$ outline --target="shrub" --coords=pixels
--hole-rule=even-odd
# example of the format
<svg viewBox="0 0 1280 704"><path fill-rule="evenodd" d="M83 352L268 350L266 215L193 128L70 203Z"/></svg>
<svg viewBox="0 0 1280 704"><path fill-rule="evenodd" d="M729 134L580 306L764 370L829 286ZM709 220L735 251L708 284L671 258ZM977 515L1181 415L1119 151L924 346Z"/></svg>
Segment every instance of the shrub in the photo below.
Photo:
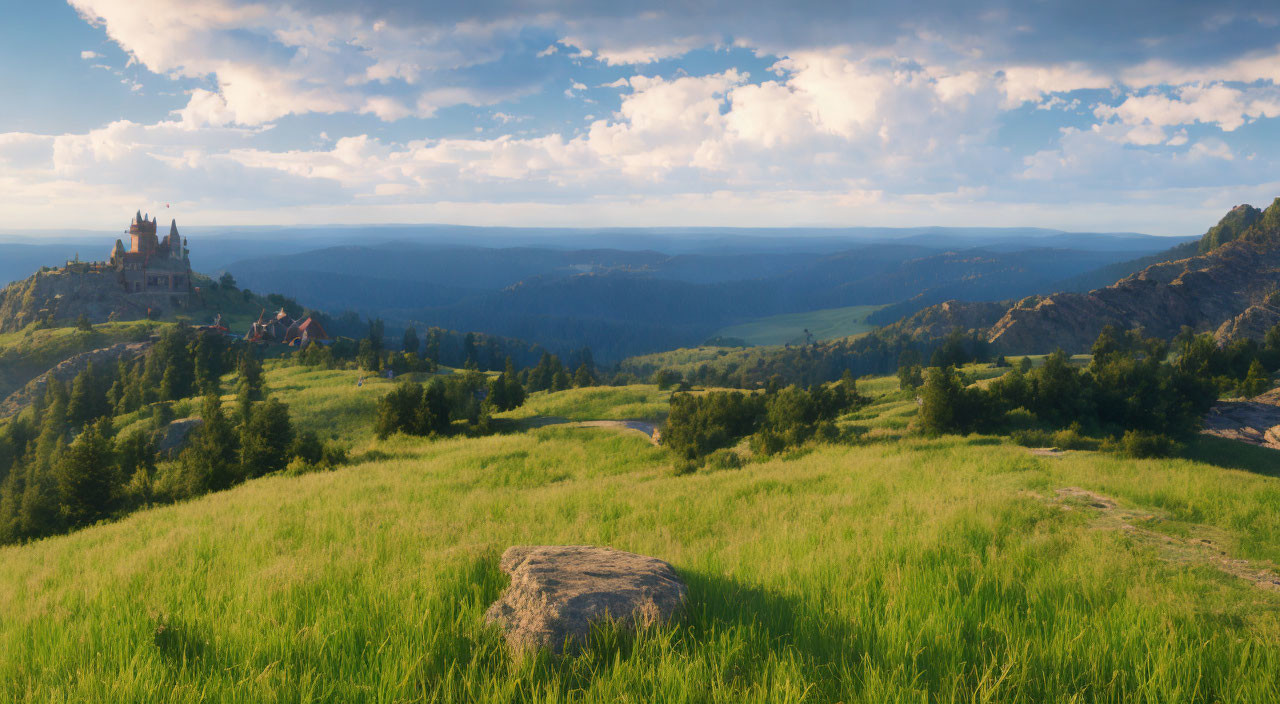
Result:
<svg viewBox="0 0 1280 704"><path fill-rule="evenodd" d="M1100 442L1092 438L1082 435L1078 423L1067 429L1060 430L1053 434L1053 446L1065 450L1096 450Z"/></svg>
<svg viewBox="0 0 1280 704"><path fill-rule="evenodd" d="M1054 436L1047 431L1040 429L1026 429L1013 431L1009 437L1017 444L1026 447L1031 447L1035 448L1044 447L1049 447L1054 445Z"/></svg>
<svg viewBox="0 0 1280 704"><path fill-rule="evenodd" d="M731 449L725 448L716 451L707 456L706 461L707 466L713 469L720 469L724 470L741 468L745 463L741 455Z"/></svg>
<svg viewBox="0 0 1280 704"><path fill-rule="evenodd" d="M1125 432L1119 443L1119 450L1124 456L1137 459L1168 457L1176 452L1180 446L1171 438L1166 435L1134 430Z"/></svg>

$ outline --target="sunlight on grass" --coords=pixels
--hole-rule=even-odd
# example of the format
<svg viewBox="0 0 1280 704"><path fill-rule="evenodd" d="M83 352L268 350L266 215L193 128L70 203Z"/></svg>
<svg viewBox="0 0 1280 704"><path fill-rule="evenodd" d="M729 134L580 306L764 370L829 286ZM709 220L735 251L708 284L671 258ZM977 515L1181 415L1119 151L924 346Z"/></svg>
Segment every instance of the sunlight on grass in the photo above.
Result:
<svg viewBox="0 0 1280 704"><path fill-rule="evenodd" d="M1255 469L1266 457L1206 449L1206 458L1136 461L1088 451L1041 458L997 438L901 436L915 410L914 397L887 378L861 382L864 391L884 388L874 404L842 422L890 432L901 441L814 446L735 469L674 476L669 455L638 434L546 427L479 439L373 438L368 430L375 401L393 382L374 378L357 388L358 372L278 368L267 372L268 385L291 406L300 426L362 441L365 460L330 473L269 477L183 504L142 511L119 522L0 551L0 701L327 702L375 701L790 702L985 701L1274 701L1280 698L1280 596L1203 566L1173 563L1118 530L1098 530L1083 511L1064 511L1046 500L1059 487L1074 486L1105 494L1127 507L1162 516L1170 533L1212 530L1232 557L1280 562L1280 480ZM684 621L634 637L604 634L579 657L512 659L481 614L506 585L495 564L503 548L522 543L600 544L670 560L689 585L690 605ZM637 386L536 394L513 416L554 415L574 419L659 417L668 392Z"/></svg>

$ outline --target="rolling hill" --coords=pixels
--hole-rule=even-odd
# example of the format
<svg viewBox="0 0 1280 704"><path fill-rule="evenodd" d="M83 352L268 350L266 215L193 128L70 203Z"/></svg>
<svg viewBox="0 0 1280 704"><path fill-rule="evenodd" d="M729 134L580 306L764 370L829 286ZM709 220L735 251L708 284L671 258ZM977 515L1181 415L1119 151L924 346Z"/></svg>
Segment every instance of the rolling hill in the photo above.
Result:
<svg viewBox="0 0 1280 704"><path fill-rule="evenodd" d="M300 426L353 442L353 464L331 472L268 478L68 535L0 549L0 698L16 701L572 701L877 702L910 699L1018 701L1268 701L1280 697L1280 594L1226 569L1229 564L1259 567L1280 563L1280 512L1270 451L1206 437L1187 460L1132 460L1082 450L1044 458L993 437L914 437L903 434L916 406L889 378L862 383L874 404L840 421L865 439L850 445L818 445L735 469L675 476L665 450L628 431L531 424L489 438L373 438L368 431L373 400L391 386L379 379L357 388L354 372L290 368L269 370L267 384L291 407ZM496 558L509 544L599 543L668 559L689 584L690 606L682 622L628 637L605 628L580 656L513 658L481 615L506 585ZM648 386L534 394L520 418L559 414L566 408L642 416L657 413L666 395Z"/></svg>

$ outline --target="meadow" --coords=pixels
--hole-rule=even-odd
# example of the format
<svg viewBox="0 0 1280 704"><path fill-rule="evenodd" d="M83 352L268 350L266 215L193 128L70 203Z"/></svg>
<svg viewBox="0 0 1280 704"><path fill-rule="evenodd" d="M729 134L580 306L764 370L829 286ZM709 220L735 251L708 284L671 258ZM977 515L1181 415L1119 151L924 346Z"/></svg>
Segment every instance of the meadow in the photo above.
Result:
<svg viewBox="0 0 1280 704"><path fill-rule="evenodd" d="M1280 700L1280 593L1228 572L1207 552L1169 548L1207 540L1227 559L1262 567L1280 565L1280 486L1274 452L1213 439L1199 441L1180 459L1132 460L1083 450L1042 457L994 436L922 438L907 431L916 403L888 377L859 384L876 402L841 420L861 441L808 446L736 469L675 475L669 453L637 433L608 429L518 428L485 438L373 438L369 410L391 382L373 378L356 387L357 372L276 367L267 371L268 386L291 406L299 427L351 439L355 463L331 472L267 477L182 504L160 507L65 536L0 549L0 701L447 702L1044 702L1048 701L1255 702ZM575 657L513 657L481 614L506 585L496 560L506 546L531 543L599 543L671 561L689 585L690 603L684 620L632 636L602 627L587 650ZM658 418L666 395L650 385L534 394L512 418ZM1118 507L1103 511L1063 488L1092 492Z"/></svg>
<svg viewBox="0 0 1280 704"><path fill-rule="evenodd" d="M812 341L822 341L863 334L877 327L866 322L866 317L886 306L880 305L865 305L811 311L771 316L724 328L716 332L713 336L740 339L754 345L806 344L806 329L813 336Z"/></svg>

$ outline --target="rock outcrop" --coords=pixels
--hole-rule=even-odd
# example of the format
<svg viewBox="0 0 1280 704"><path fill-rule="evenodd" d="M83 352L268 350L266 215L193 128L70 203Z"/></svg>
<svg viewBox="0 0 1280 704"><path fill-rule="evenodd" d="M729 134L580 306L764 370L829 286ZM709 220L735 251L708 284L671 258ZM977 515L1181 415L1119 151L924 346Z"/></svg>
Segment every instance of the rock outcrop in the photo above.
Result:
<svg viewBox="0 0 1280 704"><path fill-rule="evenodd" d="M1018 303L993 325L987 338L1008 353L1035 353L1059 347L1071 353L1087 352L1103 327L1109 324L1123 330L1142 327L1147 335L1172 339L1185 325L1199 332L1213 332L1254 306L1262 306L1273 291L1280 290L1280 245L1242 241L1230 242L1207 254L1177 261L1158 264L1109 286L1086 294L1062 293ZM1261 320L1261 312L1246 316L1249 320ZM1238 330L1252 329L1247 324Z"/></svg>
<svg viewBox="0 0 1280 704"><path fill-rule="evenodd" d="M1224 322L1215 333L1215 338L1219 344L1225 345L1238 339L1251 339L1259 341L1263 340L1268 331L1280 321L1280 306L1264 303L1251 306L1239 315Z"/></svg>
<svg viewBox="0 0 1280 704"><path fill-rule="evenodd" d="M1234 208L1201 238L1200 255L1153 265L1110 286L1085 293L1062 293L1025 300L1009 309L990 329L988 339L1006 353L1040 353L1058 347L1073 353L1086 352L1106 324L1125 330L1142 327L1146 335L1171 339L1186 325L1198 332L1214 332L1222 342L1244 337L1259 339L1280 316L1280 310L1267 303L1280 288L1280 197L1264 211L1243 204Z"/></svg>
<svg viewBox="0 0 1280 704"><path fill-rule="evenodd" d="M1280 450L1280 389L1274 389L1251 400L1239 399L1216 402L1205 419L1202 433Z"/></svg>
<svg viewBox="0 0 1280 704"><path fill-rule="evenodd" d="M190 437L191 432L203 425L204 421L197 416L172 421L166 428L157 445L157 453L165 457L176 457L181 450L185 447Z"/></svg>
<svg viewBox="0 0 1280 704"><path fill-rule="evenodd" d="M926 339L945 337L954 331L965 333L973 331L985 331L998 321L1009 308L1009 302L970 302L951 300L924 309L894 324L887 326L889 330L897 331L914 337Z"/></svg>
<svg viewBox="0 0 1280 704"><path fill-rule="evenodd" d="M51 378L66 382L72 380L91 363L100 368L122 359L131 360L143 355L152 345L151 341L121 343L104 348L89 351L70 357L29 382L22 388L8 396L0 405L0 419L11 417L44 395L46 385Z"/></svg>
<svg viewBox="0 0 1280 704"><path fill-rule="evenodd" d="M682 609L687 597L687 589L669 564L658 559L601 547L578 545L574 546L516 546L507 549L501 557L500 568L511 576L511 585L486 613L486 620L503 627L509 647L518 652L546 648L558 653L581 646L588 638L592 624L610 619L625 627L645 626L665 622Z"/></svg>
<svg viewBox="0 0 1280 704"><path fill-rule="evenodd" d="M186 297L170 293L126 293L117 272L96 270L78 271L59 269L39 272L24 280L12 283L0 291L0 333L19 330L32 322L49 320L55 325L70 325L82 315L92 322L105 322L113 315L120 320L143 319L151 311L157 315L165 315L184 308Z"/></svg>

